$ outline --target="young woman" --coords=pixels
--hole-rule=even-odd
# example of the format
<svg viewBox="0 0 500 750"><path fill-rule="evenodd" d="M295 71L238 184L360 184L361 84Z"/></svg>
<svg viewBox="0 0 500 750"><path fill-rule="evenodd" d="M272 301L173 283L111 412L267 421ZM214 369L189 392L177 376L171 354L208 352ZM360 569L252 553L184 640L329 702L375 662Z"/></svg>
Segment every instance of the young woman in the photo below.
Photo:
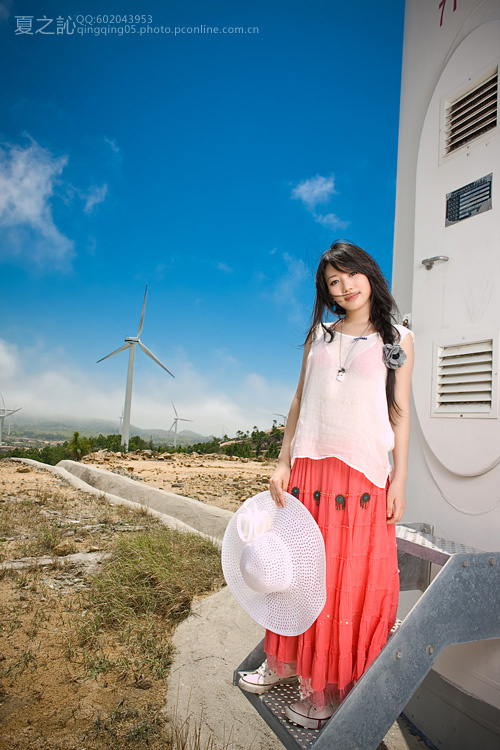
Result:
<svg viewBox="0 0 500 750"><path fill-rule="evenodd" d="M381 650L396 619L399 591L395 524L404 516L409 438L409 407L413 352L413 336L407 328L393 323L397 308L377 263L362 249L345 241L336 241L321 258L316 275L316 296L312 324L306 339L298 387L290 409L278 464L270 482L270 492L278 507L285 507L284 489L300 499L318 522L325 542L327 566L327 604L313 625L301 636L289 637L266 631L265 648L267 659L259 669L240 680L240 686L249 692L262 693L279 683L300 678L301 700L286 709L287 718L302 726L319 730ZM324 322L328 312L338 315L335 323ZM393 468L387 454L392 450Z"/></svg>

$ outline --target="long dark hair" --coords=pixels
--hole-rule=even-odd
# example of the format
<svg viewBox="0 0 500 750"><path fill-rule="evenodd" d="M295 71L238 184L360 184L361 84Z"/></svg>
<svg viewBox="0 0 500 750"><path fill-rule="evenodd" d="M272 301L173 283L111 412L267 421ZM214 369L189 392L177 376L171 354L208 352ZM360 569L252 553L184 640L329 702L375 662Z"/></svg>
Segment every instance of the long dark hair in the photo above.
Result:
<svg viewBox="0 0 500 750"><path fill-rule="evenodd" d="M361 248L345 240L336 240L321 258L316 273L316 294L312 317L312 323L307 335L308 338L317 326L321 325L324 331L325 340L333 341L335 330L329 325L325 325L325 311L343 317L346 312L332 297L327 285L325 273L327 264L331 264L337 270L341 272L355 271L368 277L371 286L370 309L370 321L383 340L384 344L394 344L399 342L400 336L394 324L399 313L396 303L389 290L387 282L375 260ZM387 369L386 390L387 402L391 422L395 422L400 411L395 399L395 370Z"/></svg>

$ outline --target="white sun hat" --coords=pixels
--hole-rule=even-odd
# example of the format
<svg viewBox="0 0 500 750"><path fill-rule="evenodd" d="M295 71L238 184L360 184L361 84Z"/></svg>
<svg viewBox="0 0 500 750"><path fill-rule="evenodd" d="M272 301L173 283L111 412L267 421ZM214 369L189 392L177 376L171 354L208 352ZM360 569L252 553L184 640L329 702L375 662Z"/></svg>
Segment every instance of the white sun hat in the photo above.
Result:
<svg viewBox="0 0 500 750"><path fill-rule="evenodd" d="M278 508L272 498L270 492L266 491L246 500L234 515L227 526L222 545L222 566L227 585L238 602L258 624L280 635L292 636L303 634L314 622L326 603L326 567L324 542L319 528L311 514L299 500L285 492L286 508Z"/></svg>

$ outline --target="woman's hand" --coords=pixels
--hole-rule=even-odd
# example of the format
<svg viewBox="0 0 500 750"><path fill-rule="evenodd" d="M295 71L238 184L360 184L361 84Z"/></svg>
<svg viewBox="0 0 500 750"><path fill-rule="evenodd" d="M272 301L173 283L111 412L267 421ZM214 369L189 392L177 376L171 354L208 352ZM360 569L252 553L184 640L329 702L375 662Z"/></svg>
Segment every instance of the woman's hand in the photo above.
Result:
<svg viewBox="0 0 500 750"><path fill-rule="evenodd" d="M405 490L405 482L403 481L393 480L388 488L387 497L387 524L395 524L399 522L403 516L406 507Z"/></svg>
<svg viewBox="0 0 500 750"><path fill-rule="evenodd" d="M278 462L277 468L270 479L270 484L269 488L272 498L278 507L284 508L286 504L286 501L284 497L284 492L288 486L291 471L290 466L286 463Z"/></svg>

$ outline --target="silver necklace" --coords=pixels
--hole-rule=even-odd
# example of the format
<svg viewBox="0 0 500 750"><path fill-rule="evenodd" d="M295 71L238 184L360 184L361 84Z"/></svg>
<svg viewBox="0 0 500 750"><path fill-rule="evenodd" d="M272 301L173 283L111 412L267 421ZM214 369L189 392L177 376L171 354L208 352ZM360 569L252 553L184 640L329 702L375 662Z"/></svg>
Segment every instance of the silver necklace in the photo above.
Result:
<svg viewBox="0 0 500 750"><path fill-rule="evenodd" d="M370 326L370 321L363 332L361 336L354 338L353 342L348 352L343 366L342 363L342 348L343 328L343 324L344 320L342 317L341 324L341 329L340 333L341 335L339 345L339 367L336 378L341 383L345 378L347 363L352 352L354 348L358 341L362 339L366 341L366 336L364 335L368 330Z"/></svg>

